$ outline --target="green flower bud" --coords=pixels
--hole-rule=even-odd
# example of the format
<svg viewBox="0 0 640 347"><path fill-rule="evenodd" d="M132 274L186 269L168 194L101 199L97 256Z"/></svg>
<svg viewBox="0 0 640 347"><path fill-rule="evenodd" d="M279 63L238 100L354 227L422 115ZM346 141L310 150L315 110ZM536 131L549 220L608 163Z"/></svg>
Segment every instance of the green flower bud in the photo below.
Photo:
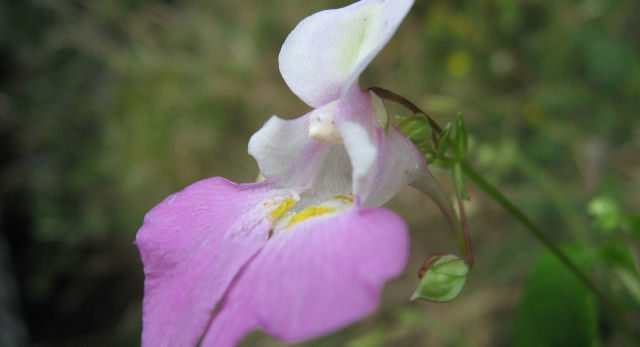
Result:
<svg viewBox="0 0 640 347"><path fill-rule="evenodd" d="M413 294L410 300L423 299L439 302L447 302L452 300L458 296L464 286L469 269L465 261L454 255L449 254L447 255L439 255L430 261L426 270L423 275L417 288Z"/></svg>

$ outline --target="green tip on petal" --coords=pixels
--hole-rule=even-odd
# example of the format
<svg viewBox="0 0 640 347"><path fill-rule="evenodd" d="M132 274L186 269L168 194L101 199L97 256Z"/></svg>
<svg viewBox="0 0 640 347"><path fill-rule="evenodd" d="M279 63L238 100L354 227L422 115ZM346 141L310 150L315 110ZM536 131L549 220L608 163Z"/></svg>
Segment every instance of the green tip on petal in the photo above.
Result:
<svg viewBox="0 0 640 347"><path fill-rule="evenodd" d="M381 98L374 93L370 91L371 98L371 102L373 106L376 115L376 119L378 123L383 129L387 130L389 129L390 121L389 117L388 112Z"/></svg>
<svg viewBox="0 0 640 347"><path fill-rule="evenodd" d="M447 302L453 300L458 296L465 284L469 268L465 261L454 255L440 255L430 263L429 267L422 277L418 286L410 300L423 299L438 302Z"/></svg>

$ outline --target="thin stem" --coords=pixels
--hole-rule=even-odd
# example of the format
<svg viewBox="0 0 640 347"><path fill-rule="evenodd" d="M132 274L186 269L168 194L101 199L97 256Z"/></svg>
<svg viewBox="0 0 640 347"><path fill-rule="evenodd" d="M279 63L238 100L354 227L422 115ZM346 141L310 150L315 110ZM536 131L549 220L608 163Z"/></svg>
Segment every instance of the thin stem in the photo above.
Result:
<svg viewBox="0 0 640 347"><path fill-rule="evenodd" d="M464 159L461 163L464 172L475 184L494 200L503 208L517 219L567 267L598 299L611 316L628 335L633 340L640 342L633 330L628 324L623 314L620 310L595 284L552 240L519 209L512 203L507 198L475 171L471 165Z"/></svg>
<svg viewBox="0 0 640 347"><path fill-rule="evenodd" d="M456 188L455 192L458 208L460 220L460 224L464 240L467 260L467 265L468 263L470 269L473 266L474 262L473 250L471 244L467 219L464 207L463 199L460 192Z"/></svg>
<svg viewBox="0 0 640 347"><path fill-rule="evenodd" d="M418 278L422 278L432 264L438 257L446 255L443 253L434 253L427 258L421 267L418 271Z"/></svg>
<svg viewBox="0 0 640 347"><path fill-rule="evenodd" d="M467 254L465 237L463 236L462 225L458 223L455 212L452 206L451 202L438 182L428 169L425 173L412 182L411 185L429 197L438 207L445 217L456 240L461 253L466 255Z"/></svg>

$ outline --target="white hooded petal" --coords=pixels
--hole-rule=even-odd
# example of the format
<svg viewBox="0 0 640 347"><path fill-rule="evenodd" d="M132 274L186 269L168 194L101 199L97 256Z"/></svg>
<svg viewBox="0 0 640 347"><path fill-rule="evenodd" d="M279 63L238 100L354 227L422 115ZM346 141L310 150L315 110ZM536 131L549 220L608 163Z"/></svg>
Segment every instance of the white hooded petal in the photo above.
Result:
<svg viewBox="0 0 640 347"><path fill-rule="evenodd" d="M353 84L364 69L389 40L413 4L413 0L363 0L343 8L321 11L303 19L289 35L283 45L279 57L279 65L282 76L292 91L310 106L317 107L336 99Z"/></svg>
<svg viewBox="0 0 640 347"><path fill-rule="evenodd" d="M350 159L352 168L353 192L363 206L380 206L390 199L403 187L419 176L426 166L423 156L417 148L393 126L386 129L379 125L377 119L386 119L388 115L377 95L370 92L352 93L348 99L343 98L336 111L336 121Z"/></svg>
<svg viewBox="0 0 640 347"><path fill-rule="evenodd" d="M291 120L284 120L273 115L261 129L252 136L249 142L249 152L256 160L263 176L272 182L278 187L287 187L295 190L302 194L301 199L305 200L305 204L314 204L331 198L336 195L352 193L352 181L350 160L342 144L329 144L318 142L310 137L309 125L313 120L315 110L299 118Z"/></svg>

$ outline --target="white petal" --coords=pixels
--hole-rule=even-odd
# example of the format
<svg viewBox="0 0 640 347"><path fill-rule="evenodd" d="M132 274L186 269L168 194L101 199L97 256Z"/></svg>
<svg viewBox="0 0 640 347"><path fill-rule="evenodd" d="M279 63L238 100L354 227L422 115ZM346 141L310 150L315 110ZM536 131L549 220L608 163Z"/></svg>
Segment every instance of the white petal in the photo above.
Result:
<svg viewBox="0 0 640 347"><path fill-rule="evenodd" d="M362 198L362 194L367 188L378 154L378 150L375 137L375 129L372 134L363 125L353 122L345 122L340 124L340 131L343 137L344 144L349 155L353 169L352 174L354 195Z"/></svg>
<svg viewBox="0 0 640 347"><path fill-rule="evenodd" d="M332 198L336 195L352 193L351 170L350 160L342 144L324 144L310 138L309 125L313 111L301 117L293 120L285 120L274 116L257 132L252 136L249 142L249 152L257 161L261 172L265 178L273 182L279 187L286 187L291 188L301 193L301 200L297 205L315 204Z"/></svg>
<svg viewBox="0 0 640 347"><path fill-rule="evenodd" d="M343 8L321 11L302 20L285 40L279 55L279 65L281 74L292 91L305 102L313 107L317 107L336 99L354 82L365 68L390 39L413 4L413 0L363 0Z"/></svg>
<svg viewBox="0 0 640 347"><path fill-rule="evenodd" d="M393 126L386 130L377 123L377 119L388 119L385 108L375 107L382 103L374 93L363 93L356 97L350 97L348 105L342 102L337 109L336 120L345 146L351 160L354 190L354 195L360 199L360 203L365 206L380 206L390 199L403 187L419 176L426 166L423 156L416 147Z"/></svg>
<svg viewBox="0 0 640 347"><path fill-rule="evenodd" d="M364 193L362 204L369 206L380 206L397 194L399 190L419 177L426 168L424 158L417 148L403 135L394 127L390 127L382 142L378 144L378 160L377 165L369 186L369 191Z"/></svg>

